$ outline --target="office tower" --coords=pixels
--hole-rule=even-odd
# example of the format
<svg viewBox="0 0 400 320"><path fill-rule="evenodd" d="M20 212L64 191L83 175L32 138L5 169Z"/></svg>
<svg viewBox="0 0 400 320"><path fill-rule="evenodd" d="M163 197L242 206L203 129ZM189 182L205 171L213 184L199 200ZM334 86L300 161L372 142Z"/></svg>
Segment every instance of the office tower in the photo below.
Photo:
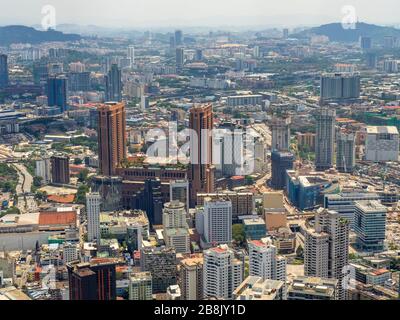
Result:
<svg viewBox="0 0 400 320"><path fill-rule="evenodd" d="M286 39L289 37L289 29L288 28L284 28L283 31L283 38Z"/></svg>
<svg viewBox="0 0 400 320"><path fill-rule="evenodd" d="M336 159L336 167L339 172L347 173L351 173L354 171L356 154L355 153L355 146L356 140L355 134L351 133L339 132L337 136Z"/></svg>
<svg viewBox="0 0 400 320"><path fill-rule="evenodd" d="M185 208L185 204L178 201L167 203L164 205L163 216L163 230L165 242L167 247L171 247L175 249L177 253L190 253L190 241L189 228L187 222L187 214Z"/></svg>
<svg viewBox="0 0 400 320"><path fill-rule="evenodd" d="M63 263L66 264L75 261L79 259L78 255L78 251L77 244L75 243L64 243L62 248L63 252L62 257L63 255Z"/></svg>
<svg viewBox="0 0 400 320"><path fill-rule="evenodd" d="M52 183L57 184L69 184L70 182L69 157L65 156L54 156L52 157L51 158L51 167Z"/></svg>
<svg viewBox="0 0 400 320"><path fill-rule="evenodd" d="M286 300L286 296L285 283L282 281L266 279L262 279L261 277L253 276L248 276L242 283L233 293L233 300Z"/></svg>
<svg viewBox="0 0 400 320"><path fill-rule="evenodd" d="M105 94L106 101L115 102L121 102L122 100L122 86L121 71L116 64L112 64L110 69L108 73L105 78L106 87L106 91Z"/></svg>
<svg viewBox="0 0 400 320"><path fill-rule="evenodd" d="M195 58L196 62L197 60L198 62L203 60L203 53L202 49L196 49Z"/></svg>
<svg viewBox="0 0 400 320"><path fill-rule="evenodd" d="M190 134L190 163L189 172L190 194L190 206L193 207L196 205L197 197L197 193L210 193L214 191L214 167L212 164L212 141L213 119L213 115L212 104L207 105L197 106L190 109L190 129L192 130Z"/></svg>
<svg viewBox="0 0 400 320"><path fill-rule="evenodd" d="M272 187L276 189L284 189L286 185L286 170L292 170L295 158L293 154L289 152L282 152L274 151L271 155L272 176L271 183Z"/></svg>
<svg viewBox="0 0 400 320"><path fill-rule="evenodd" d="M337 212L321 209L316 212L315 218L314 227L307 225L304 231L305 237L304 260L304 272L306 276L312 276L326 278L333 278L339 280L338 289L338 298L343 301L346 296L345 290L342 286L345 275L344 268L348 265L349 245L349 238L350 222L340 216Z"/></svg>
<svg viewBox="0 0 400 320"><path fill-rule="evenodd" d="M146 111L149 107L149 97L145 95L143 95L141 96L141 100L140 104L141 108L142 111Z"/></svg>
<svg viewBox="0 0 400 320"><path fill-rule="evenodd" d="M291 121L290 117L286 118L280 118L274 117L272 120L270 127L272 135L272 150L281 151L288 151L290 147L290 127Z"/></svg>
<svg viewBox="0 0 400 320"><path fill-rule="evenodd" d="M371 69L376 69L378 65L378 57L377 53L373 52L367 52L365 56L366 62L366 66Z"/></svg>
<svg viewBox="0 0 400 320"><path fill-rule="evenodd" d="M84 91L82 92L90 91L91 87L90 82L90 72L70 72L68 75L68 88L69 92L71 92Z"/></svg>
<svg viewBox="0 0 400 320"><path fill-rule="evenodd" d="M222 198L215 200L210 199L212 198L206 198L204 204L204 236L206 243L215 244L213 245L230 243L232 240L232 204L230 200L226 198Z"/></svg>
<svg viewBox="0 0 400 320"><path fill-rule="evenodd" d="M100 241L100 209L101 197L99 193L87 193L86 196L86 203L87 223L88 241L91 242L95 240L99 243Z"/></svg>
<svg viewBox="0 0 400 320"><path fill-rule="evenodd" d="M135 63L135 49L133 45L129 46L128 45L127 53L127 57L130 59L131 67L133 67Z"/></svg>
<svg viewBox="0 0 400 320"><path fill-rule="evenodd" d="M168 287L177 283L177 268L176 253L173 248L157 247L145 247L141 249L141 256L140 260L142 272L150 272L152 276L153 293L165 293Z"/></svg>
<svg viewBox="0 0 400 320"><path fill-rule="evenodd" d="M181 290L182 300L203 300L203 267L204 259L202 255L197 256L192 256L181 261L179 267L179 283Z"/></svg>
<svg viewBox="0 0 400 320"><path fill-rule="evenodd" d="M48 158L44 158L42 159L36 160L35 175L42 178L42 181L45 183L49 183L51 180L51 166L50 159Z"/></svg>
<svg viewBox="0 0 400 320"><path fill-rule="evenodd" d="M321 75L321 90L320 95L321 103L328 101L341 101L358 99L360 96L360 77L358 74L350 73L335 73L333 74L325 74Z"/></svg>
<svg viewBox="0 0 400 320"><path fill-rule="evenodd" d="M365 160L375 162L385 162L392 161L397 162L399 159L399 134L398 129L394 126L368 126L366 130L367 134L365 146Z"/></svg>
<svg viewBox="0 0 400 320"><path fill-rule="evenodd" d="M377 200L372 200L370 201L357 201L355 204L355 223L356 243L363 251L379 252L385 250L384 240L385 242L386 220L388 209Z"/></svg>
<svg viewBox="0 0 400 320"><path fill-rule="evenodd" d="M115 175L115 170L126 157L126 121L125 106L123 103L109 102L98 107L98 116L99 120L98 129L99 159L99 166L101 174L107 176Z"/></svg>
<svg viewBox="0 0 400 320"><path fill-rule="evenodd" d="M53 107L59 107L61 112L63 112L67 110L67 80L66 78L62 76L57 76L59 77L52 77L48 78L47 83L48 106Z"/></svg>
<svg viewBox="0 0 400 320"><path fill-rule="evenodd" d="M174 41L175 39L175 44L176 46L180 46L183 45L183 32L180 30L176 30L175 32L175 36Z"/></svg>
<svg viewBox="0 0 400 320"><path fill-rule="evenodd" d="M339 281L335 279L330 279L318 277L298 277L293 280L293 283L289 286L288 291L288 296L287 300L298 300L302 301L307 300L338 300L338 287Z"/></svg>
<svg viewBox="0 0 400 320"><path fill-rule="evenodd" d="M325 108L321 108L316 117L316 153L315 164L317 170L322 171L329 169L333 167L334 152L335 136L336 112L337 111Z"/></svg>
<svg viewBox="0 0 400 320"><path fill-rule="evenodd" d="M138 301L151 300L153 299L152 292L152 276L150 272L139 272L137 273L131 273L129 280L129 300L134 300Z"/></svg>
<svg viewBox="0 0 400 320"><path fill-rule="evenodd" d="M286 259L283 257L277 255L277 248L272 244L272 240L269 238L264 238L260 240L253 240L248 242L249 250L249 276L256 276L260 277L265 280L267 279L278 280L282 281L286 284Z"/></svg>
<svg viewBox="0 0 400 320"><path fill-rule="evenodd" d="M372 38L370 37L361 36L360 39L360 48L364 50L368 50L372 48Z"/></svg>
<svg viewBox="0 0 400 320"><path fill-rule="evenodd" d="M0 54L0 88L2 88L7 87L9 83L8 64L8 56L3 54Z"/></svg>
<svg viewBox="0 0 400 320"><path fill-rule="evenodd" d="M203 298L213 298L232 299L232 292L243 282L243 276L242 272L243 262L235 258L234 251L226 245L221 245L204 251L203 285Z"/></svg>
<svg viewBox="0 0 400 320"><path fill-rule="evenodd" d="M33 80L35 85L43 85L43 87L47 84L47 80L49 76L49 72L47 63L43 62L35 62L33 66Z"/></svg>
<svg viewBox="0 0 400 320"><path fill-rule="evenodd" d="M69 300L116 300L116 260L109 258L94 258L88 263L81 263L77 261L67 264L69 284Z"/></svg>
<svg viewBox="0 0 400 320"><path fill-rule="evenodd" d="M396 37L392 36L385 36L384 39L384 48L387 49L391 49L395 47L397 41Z"/></svg>
<svg viewBox="0 0 400 320"><path fill-rule="evenodd" d="M176 48L176 66L179 70L180 69L183 67L184 63L184 49L182 48Z"/></svg>
<svg viewBox="0 0 400 320"><path fill-rule="evenodd" d="M389 59L384 61L384 65L383 68L386 73L397 73L399 70L398 66L399 64L400 63L396 60Z"/></svg>
<svg viewBox="0 0 400 320"><path fill-rule="evenodd" d="M188 180L174 180L170 182L170 201L179 201L185 204L185 207L187 213L189 209L189 184Z"/></svg>

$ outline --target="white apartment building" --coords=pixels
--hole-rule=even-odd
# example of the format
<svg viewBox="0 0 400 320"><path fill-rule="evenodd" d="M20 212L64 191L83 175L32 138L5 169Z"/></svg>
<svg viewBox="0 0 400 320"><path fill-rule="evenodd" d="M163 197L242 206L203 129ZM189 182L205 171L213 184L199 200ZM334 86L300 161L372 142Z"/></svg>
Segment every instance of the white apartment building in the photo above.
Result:
<svg viewBox="0 0 400 320"><path fill-rule="evenodd" d="M210 199L212 198L206 198L204 204L204 237L206 242L218 245L219 244L224 244L232 242L232 203L228 199L222 198L215 200Z"/></svg>
<svg viewBox="0 0 400 320"><path fill-rule="evenodd" d="M87 223L88 241L90 242L96 239L98 243L100 240L100 211L101 197L99 193L88 193L86 196L86 205L87 219Z"/></svg>
<svg viewBox="0 0 400 320"><path fill-rule="evenodd" d="M203 283L203 298L215 298L232 299L233 291L243 282L242 271L243 266L242 262L235 259L234 251L226 245L221 245L221 246L204 251L204 260Z"/></svg>
<svg viewBox="0 0 400 320"><path fill-rule="evenodd" d="M397 128L393 126L382 126L378 127L374 126L368 126L367 129L367 136L365 146L366 147L365 154L365 160L374 162L391 161L399 161L399 133Z"/></svg>

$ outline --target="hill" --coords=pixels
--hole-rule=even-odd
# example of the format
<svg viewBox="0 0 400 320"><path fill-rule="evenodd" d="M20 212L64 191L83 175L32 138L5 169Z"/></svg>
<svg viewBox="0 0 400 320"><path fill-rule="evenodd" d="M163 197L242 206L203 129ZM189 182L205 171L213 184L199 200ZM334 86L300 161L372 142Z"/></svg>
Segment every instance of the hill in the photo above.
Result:
<svg viewBox="0 0 400 320"><path fill-rule="evenodd" d="M15 43L29 43L36 44L44 42L56 42L77 41L81 39L81 36L74 34L65 34L61 32L53 30L44 31L40 31L30 27L22 26L6 26L4 27L0 27L0 44L5 45L9 45Z"/></svg>
<svg viewBox="0 0 400 320"><path fill-rule="evenodd" d="M359 41L359 36L364 36L371 37L374 41L379 43L383 42L383 38L386 36L391 36L400 37L400 30L392 27L387 27L364 23L356 23L355 29L344 29L341 23L334 23L323 25L303 31L302 32L292 36L293 37L304 38L309 37L312 35L324 35L328 37L331 41L342 42L355 42Z"/></svg>

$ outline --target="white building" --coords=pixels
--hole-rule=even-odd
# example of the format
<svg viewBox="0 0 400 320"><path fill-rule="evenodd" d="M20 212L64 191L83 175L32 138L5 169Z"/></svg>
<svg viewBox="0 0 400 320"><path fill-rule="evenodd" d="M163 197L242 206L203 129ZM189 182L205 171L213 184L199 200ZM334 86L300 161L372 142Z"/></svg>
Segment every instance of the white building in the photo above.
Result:
<svg viewBox="0 0 400 320"><path fill-rule="evenodd" d="M127 56L130 60L131 64L131 67L133 67L135 63L135 50L134 45L133 47L132 45L128 47L127 52Z"/></svg>
<svg viewBox="0 0 400 320"><path fill-rule="evenodd" d="M167 288L166 296L167 294L167 300L181 300L181 291L179 285L172 285Z"/></svg>
<svg viewBox="0 0 400 320"><path fill-rule="evenodd" d="M206 198L204 204L204 238L207 243L217 244L221 244L230 243L232 240L232 202L224 198L221 198L217 200L213 200L210 198Z"/></svg>
<svg viewBox="0 0 400 320"><path fill-rule="evenodd" d="M44 183L49 183L51 180L51 167L50 160L49 158L45 158L36 161L35 175L42 178Z"/></svg>
<svg viewBox="0 0 400 320"><path fill-rule="evenodd" d="M232 299L233 291L243 282L242 269L243 267L242 262L236 259L233 251L226 245L221 245L221 246L204 251L204 260L203 283L203 294L204 298L213 298Z"/></svg>
<svg viewBox="0 0 400 320"><path fill-rule="evenodd" d="M77 245L75 244L69 243L65 243L63 247L63 260L64 264L74 261L78 260L78 254Z"/></svg>
<svg viewBox="0 0 400 320"><path fill-rule="evenodd" d="M86 203L87 221L88 241L91 242L94 240L100 241L100 209L101 197L99 193L88 193L86 196Z"/></svg>
<svg viewBox="0 0 400 320"><path fill-rule="evenodd" d="M368 126L367 129L366 147L365 154L365 160L374 162L391 161L398 161L399 157L399 134L398 129L394 126Z"/></svg>

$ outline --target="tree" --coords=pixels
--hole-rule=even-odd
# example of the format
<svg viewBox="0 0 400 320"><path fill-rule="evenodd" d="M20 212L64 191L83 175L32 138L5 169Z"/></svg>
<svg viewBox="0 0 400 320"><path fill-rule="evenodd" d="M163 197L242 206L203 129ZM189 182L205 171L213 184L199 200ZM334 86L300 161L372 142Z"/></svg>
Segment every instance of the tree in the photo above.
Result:
<svg viewBox="0 0 400 320"><path fill-rule="evenodd" d="M303 247L299 246L296 251L296 257L299 259L304 259L304 251Z"/></svg>
<svg viewBox="0 0 400 320"><path fill-rule="evenodd" d="M37 188L41 186L42 184L43 178L39 176L35 176L33 179L33 183L34 187L38 187Z"/></svg>
<svg viewBox="0 0 400 320"><path fill-rule="evenodd" d="M80 172L79 173L78 177L78 181L84 183L82 182L86 182L88 177L89 171L88 169L85 169Z"/></svg>
<svg viewBox="0 0 400 320"><path fill-rule="evenodd" d="M75 200L77 204L85 204L86 202L86 193L90 192L89 191L89 187L85 184L81 184L78 189Z"/></svg>
<svg viewBox="0 0 400 320"><path fill-rule="evenodd" d="M246 237L245 235L244 226L241 224L234 224L232 228L232 236L234 240L237 244L242 245L245 241Z"/></svg>
<svg viewBox="0 0 400 320"><path fill-rule="evenodd" d="M78 158L75 158L74 160L74 164L77 165L79 165L83 163L82 159Z"/></svg>

